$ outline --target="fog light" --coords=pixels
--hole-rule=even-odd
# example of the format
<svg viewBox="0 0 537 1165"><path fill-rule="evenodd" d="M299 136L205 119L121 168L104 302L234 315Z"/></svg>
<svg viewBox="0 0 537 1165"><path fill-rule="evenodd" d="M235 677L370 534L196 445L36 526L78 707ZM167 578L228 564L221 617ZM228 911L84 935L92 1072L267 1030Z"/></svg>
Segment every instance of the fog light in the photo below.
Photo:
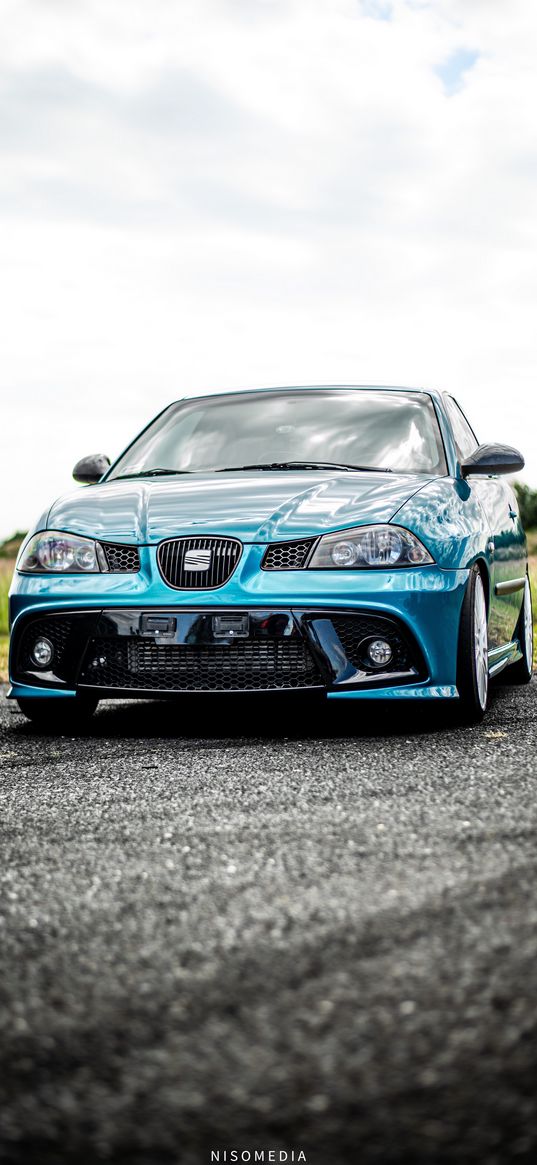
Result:
<svg viewBox="0 0 537 1165"><path fill-rule="evenodd" d="M52 660L54 652L52 643L46 637L40 637L35 642L31 651L31 658L38 668L45 668L49 666Z"/></svg>
<svg viewBox="0 0 537 1165"><path fill-rule="evenodd" d="M380 639L374 639L368 645L367 650L367 654L372 664L376 667L380 667L385 666L390 663L393 654L391 646L386 640Z"/></svg>

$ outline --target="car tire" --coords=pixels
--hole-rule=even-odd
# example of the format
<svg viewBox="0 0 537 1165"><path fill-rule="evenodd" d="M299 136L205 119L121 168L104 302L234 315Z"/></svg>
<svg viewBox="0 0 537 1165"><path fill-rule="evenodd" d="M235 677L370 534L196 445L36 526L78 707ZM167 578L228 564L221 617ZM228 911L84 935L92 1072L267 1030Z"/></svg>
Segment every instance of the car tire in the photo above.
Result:
<svg viewBox="0 0 537 1165"><path fill-rule="evenodd" d="M526 576L523 602L515 633L515 637L518 641L523 654L522 658L507 668L500 681L509 684L520 685L529 683L531 679L533 670L533 620L531 590L529 579Z"/></svg>
<svg viewBox="0 0 537 1165"><path fill-rule="evenodd" d="M98 698L92 694L85 693L70 697L61 698L41 697L22 697L17 699L18 706L23 715L34 724L45 731L69 733L85 726L95 711L98 704Z"/></svg>
<svg viewBox="0 0 537 1165"><path fill-rule="evenodd" d="M488 664L488 619L485 593L482 576L478 566L474 565L470 573L462 608L459 634L457 680L461 712L466 723L477 723L482 720L488 706L490 682Z"/></svg>

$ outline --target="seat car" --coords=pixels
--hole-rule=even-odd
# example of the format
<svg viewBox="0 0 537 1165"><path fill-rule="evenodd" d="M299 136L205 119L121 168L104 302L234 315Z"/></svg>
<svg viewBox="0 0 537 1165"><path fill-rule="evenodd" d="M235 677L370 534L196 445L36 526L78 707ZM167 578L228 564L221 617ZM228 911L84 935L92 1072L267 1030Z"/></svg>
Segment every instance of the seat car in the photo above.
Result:
<svg viewBox="0 0 537 1165"><path fill-rule="evenodd" d="M502 671L513 684L530 681L532 665L532 614L525 539L515 495L506 477L524 466L520 453L505 445L480 445L454 398L442 392L391 387L313 386L232 392L182 400L170 405L147 426L112 465L102 454L83 458L73 472L80 486L47 508L21 548L11 591L10 695L30 719L72 725L74 718L90 714L101 697L179 697L189 692L321 692L330 700L457 701L466 719L481 719L487 707L490 678Z"/></svg>

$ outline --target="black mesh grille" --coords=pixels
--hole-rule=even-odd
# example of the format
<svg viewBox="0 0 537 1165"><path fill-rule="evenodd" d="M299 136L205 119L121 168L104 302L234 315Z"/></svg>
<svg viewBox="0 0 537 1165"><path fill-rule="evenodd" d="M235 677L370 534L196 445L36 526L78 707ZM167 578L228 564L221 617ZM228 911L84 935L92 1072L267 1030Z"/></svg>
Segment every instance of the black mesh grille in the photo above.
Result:
<svg viewBox="0 0 537 1165"><path fill-rule="evenodd" d="M162 576L167 584L177 589L194 590L216 589L228 581L238 563L242 549L241 543L234 539L228 538L199 537L172 540L161 544L158 549L158 563Z"/></svg>
<svg viewBox="0 0 537 1165"><path fill-rule="evenodd" d="M296 570L304 567L315 539L269 545L266 551L261 564L263 570Z"/></svg>
<svg viewBox="0 0 537 1165"><path fill-rule="evenodd" d="M80 678L82 684L108 688L171 691L211 691L295 689L323 685L320 675L305 643L299 640L263 640L222 645L165 645L139 640L112 641L104 638L91 641Z"/></svg>
<svg viewBox="0 0 537 1165"><path fill-rule="evenodd" d="M372 617L365 615L355 615L343 616L333 615L331 620L349 661L358 668L368 664L364 646L373 638L380 637L387 640L392 648L393 656L389 665L382 670L386 671L403 671L417 665L417 661L412 655L404 636L394 622L378 617Z"/></svg>
<svg viewBox="0 0 537 1165"><path fill-rule="evenodd" d="M139 571L140 567L140 561L139 552L137 547L118 544L110 544L102 543L102 548L105 554L109 571L114 572L134 573Z"/></svg>
<svg viewBox="0 0 537 1165"><path fill-rule="evenodd" d="M23 632L18 650L18 668L24 672L38 670L31 656L31 649L36 640L41 637L48 639L52 645L54 650L53 664L55 674L62 676L64 659L72 629L72 620L61 616L56 618L52 617L40 620L32 620Z"/></svg>

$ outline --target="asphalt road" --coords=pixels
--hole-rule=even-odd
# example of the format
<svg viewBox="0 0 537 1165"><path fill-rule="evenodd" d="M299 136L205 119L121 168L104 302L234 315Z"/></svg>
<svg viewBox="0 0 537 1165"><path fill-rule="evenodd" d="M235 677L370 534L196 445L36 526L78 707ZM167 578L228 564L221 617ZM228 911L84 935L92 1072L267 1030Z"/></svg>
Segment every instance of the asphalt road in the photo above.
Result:
<svg viewBox="0 0 537 1165"><path fill-rule="evenodd" d="M537 687L498 690L488 719L478 728L459 728L451 716L425 708L373 713L368 705L325 708L228 701L185 705L103 704L89 736L46 737L34 731L5 699L0 702L0 831L2 836L0 1110L2 1160L11 1165L111 1162L132 1165L206 1165L214 1152L277 1150L304 1152L309 1165L536 1162L537 1156Z"/></svg>

